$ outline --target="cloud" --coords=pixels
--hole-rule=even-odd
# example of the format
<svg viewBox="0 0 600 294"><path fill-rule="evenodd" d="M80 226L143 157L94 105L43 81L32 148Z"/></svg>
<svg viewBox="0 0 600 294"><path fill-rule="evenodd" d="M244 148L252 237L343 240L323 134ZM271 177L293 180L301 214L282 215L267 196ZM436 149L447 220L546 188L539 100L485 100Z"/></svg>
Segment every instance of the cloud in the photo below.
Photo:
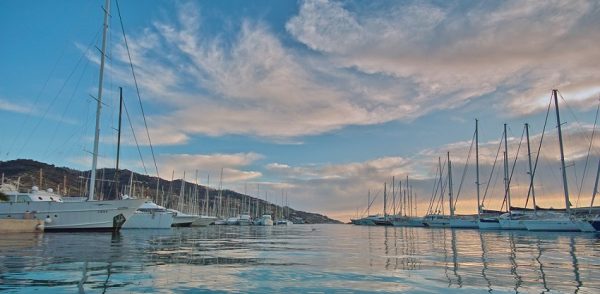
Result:
<svg viewBox="0 0 600 294"><path fill-rule="evenodd" d="M257 171L246 171L241 169L264 157L264 156L251 152L246 153L223 154L219 153L215 154L162 154L158 156L157 163L160 169L161 178L170 179L172 173L175 172L175 178L181 178L185 170L186 172L186 179L191 182L195 176L195 171L198 170L200 178L205 178L209 173L213 184L218 182L220 179L221 168L223 172L222 182L227 183L246 181L260 177L262 174Z"/></svg>
<svg viewBox="0 0 600 294"><path fill-rule="evenodd" d="M424 112L442 108L453 108L484 95L493 95L499 98L499 110L507 110L510 114L524 115L544 108L546 102L536 98L546 96L550 89L557 87L567 93L586 93L581 99L588 99L599 94L597 78L600 53L594 49L600 42L600 36L595 29L598 25L597 3L586 1L565 2L553 1L523 3L519 1L490 2L467 6L456 2L432 3L420 1L414 2L396 2L390 6L372 9L373 5L352 9L342 2L320 1L302 1L299 14L288 22L286 28L299 41L314 50L321 52L345 67L354 68L367 73L383 73L412 83L417 87L414 101L418 106L430 108Z"/></svg>
<svg viewBox="0 0 600 294"><path fill-rule="evenodd" d="M20 104L16 104L10 101L3 99L0 98L0 110L24 114L29 114L33 113L33 109L24 105Z"/></svg>

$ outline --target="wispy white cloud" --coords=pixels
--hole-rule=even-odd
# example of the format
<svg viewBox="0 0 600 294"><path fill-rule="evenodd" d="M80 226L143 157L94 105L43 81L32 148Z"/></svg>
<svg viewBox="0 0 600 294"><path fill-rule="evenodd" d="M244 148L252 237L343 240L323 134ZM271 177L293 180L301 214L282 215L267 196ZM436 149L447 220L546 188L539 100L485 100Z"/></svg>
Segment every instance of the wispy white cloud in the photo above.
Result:
<svg viewBox="0 0 600 294"><path fill-rule="evenodd" d="M600 35L593 29L598 26L597 18L593 17L597 12L597 3L586 1L565 2L551 1L523 3L519 1L489 2L476 5L462 5L456 2L446 2L440 5L421 1L397 3L391 7L372 10L369 5L363 11L347 9L342 1L303 1L299 14L288 22L287 30L302 43L335 59L341 66L357 68L365 73L384 73L414 83L417 88L414 100L417 105L433 110L437 106L451 109L486 94L493 94L502 100L498 108L509 113L526 114L544 107L536 98L544 95L557 86L565 92L588 93L587 98L598 94L596 81L599 53L593 44L600 44Z"/></svg>
<svg viewBox="0 0 600 294"><path fill-rule="evenodd" d="M13 102L3 99L0 98L0 110L11 112L26 114L34 113L33 112L33 108L25 106L25 105L13 103Z"/></svg>
<svg viewBox="0 0 600 294"><path fill-rule="evenodd" d="M156 21L141 33L130 36L130 47L142 89L148 99L166 106L167 112L152 115L151 126L157 134L157 144L182 144L195 134L211 135L238 134L269 138L276 142L286 142L291 138L324 133L351 125L377 124L393 120L410 120L439 109L455 108L486 95L495 95L499 114L522 115L543 109L549 88L558 87L577 98L579 107L589 107L600 91L596 79L600 52L594 49L600 42L600 37L594 28L599 22L593 16L597 3L582 1L568 3L553 1L525 3L510 1L467 6L452 2L441 4L425 2L392 2L385 5L367 5L352 9L340 1L301 1L299 13L287 22L286 29L298 41L307 46L308 50L284 45L265 23L245 19L232 39L208 34L202 30L203 20L198 7L193 3L180 3L176 20ZM119 61L127 61L123 45L115 51Z"/></svg>
<svg viewBox="0 0 600 294"><path fill-rule="evenodd" d="M175 174L175 178L181 178L184 171L186 171L188 181L194 177L196 169L201 177L205 179L208 173L212 179L213 184L221 180L220 176L222 168L223 174L222 182L226 184L251 180L262 176L261 172L243 169L263 157L262 155L250 152L248 153L220 154L161 154L157 160L162 178L169 178L173 171Z"/></svg>

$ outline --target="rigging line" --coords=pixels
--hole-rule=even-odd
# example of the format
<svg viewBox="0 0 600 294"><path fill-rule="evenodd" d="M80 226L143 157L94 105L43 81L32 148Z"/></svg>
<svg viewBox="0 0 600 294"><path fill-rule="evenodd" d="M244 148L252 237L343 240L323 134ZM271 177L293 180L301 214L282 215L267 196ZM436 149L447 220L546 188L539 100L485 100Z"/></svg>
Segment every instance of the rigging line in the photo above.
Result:
<svg viewBox="0 0 600 294"><path fill-rule="evenodd" d="M76 83L75 87L68 101L67 105L64 109L61 115L60 120L55 125L55 127L51 137L50 138L50 142L46 145L49 147L53 145L55 139L58 132L59 124L59 123L63 123L63 120L66 115L66 113L70 107L73 100L75 96L83 77L85 74L87 69L90 62L88 58L86 62L84 65L80 76ZM49 148L47 148L45 153L44 154L45 157L48 154Z"/></svg>
<svg viewBox="0 0 600 294"><path fill-rule="evenodd" d="M429 213L433 213L432 208L433 210L433 204L435 201L437 194L437 189L439 188L438 181L438 174L440 171L440 167L438 164L435 176L434 184L432 188L432 193L428 207L427 211L429 215Z"/></svg>
<svg viewBox="0 0 600 294"><path fill-rule="evenodd" d="M550 111L552 103L552 95L551 93L549 103L547 109L544 126L543 127L539 144L533 169L531 172L531 178L534 179L535 177L542 145L548 121ZM531 180L529 185L528 192L526 200L525 206L526 208L528 203L532 192L533 186L533 180Z"/></svg>
<svg viewBox="0 0 600 294"><path fill-rule="evenodd" d="M371 199L371 201L368 205L368 207L364 210L362 215L365 215L370 208L381 191L381 190L382 189L378 190L373 199Z"/></svg>
<svg viewBox="0 0 600 294"><path fill-rule="evenodd" d="M575 114L573 110L567 102L562 95L562 93L558 92L567 109L573 117L576 123L576 125L581 132L583 133L587 140L588 139L584 132L583 132L583 128L581 128L581 124L582 125ZM589 156L586 156L586 160L581 181L583 183L586 177L588 165L589 161L588 163ZM577 203L578 204L582 190L582 186L578 186L578 196L576 204ZM577 182L577 179L574 180Z"/></svg>
<svg viewBox="0 0 600 294"><path fill-rule="evenodd" d="M17 158L23 150L28 145L34 134L48 114L50 110L61 94L70 80L73 75L77 70L82 61L93 44L97 39L98 33L92 41L81 55L74 68L69 74L66 79L63 83L58 92L51 101L41 117L40 117L32 131L29 134L27 138L21 147L17 152Z"/></svg>
<svg viewBox="0 0 600 294"><path fill-rule="evenodd" d="M511 170L510 176L509 176L506 189L505 190L505 197L504 201L506 201L508 196L509 189L511 182L512 178L519 155L520 149L521 148L525 133L525 128L524 126L521 137L516 153ZM509 210L512 208L508 207L508 211ZM508 159L508 155L507 153L507 157Z"/></svg>
<svg viewBox="0 0 600 294"><path fill-rule="evenodd" d="M495 159L491 170L490 175L486 184L486 188L483 195L482 200L480 205L483 206L486 198L490 183L494 172L498 157L499 152L503 142L504 132L502 133L502 137L499 143Z"/></svg>
<svg viewBox="0 0 600 294"><path fill-rule="evenodd" d="M148 174L147 171L138 142L137 137L135 134L135 133L131 119L125 102L123 102L123 107L125 111L127 119L129 123L133 136L140 158L145 173Z"/></svg>
<svg viewBox="0 0 600 294"><path fill-rule="evenodd" d="M446 191L447 181L447 177L443 177L440 179L442 187L441 188L440 192L440 196L437 200L436 206L435 210L438 215L441 211L442 215L444 210L443 201L444 195Z"/></svg>
<svg viewBox="0 0 600 294"><path fill-rule="evenodd" d="M446 166L446 161L444 161L444 163L441 168L440 179L439 177L438 185L440 185L440 197L437 199L436 206L435 210L436 212L440 210L440 201L441 203L441 207L443 210L443 199L447 182L447 180L446 182L447 177L445 178L443 174L443 170L445 170Z"/></svg>
<svg viewBox="0 0 600 294"><path fill-rule="evenodd" d="M67 47L71 44L67 42L63 47L58 58L56 60L42 87L36 96L35 100L33 105L37 105L41 97L47 86L49 81L53 75L59 64L65 54ZM30 112L24 117L20 125L20 130L17 135L12 142L11 145L5 155L8 157L17 140L19 139L21 133L25 133L22 131L29 117L33 114ZM75 28L75 26L71 27L71 32L67 35L71 35ZM100 31L99 29L94 39L96 39ZM86 10L89 10L89 4L86 8Z"/></svg>
<svg viewBox="0 0 600 294"><path fill-rule="evenodd" d="M469 163L472 150L475 140L475 133L474 133L472 138L471 143L468 154L463 171L463 172L457 193L455 196L455 200L453 204L454 209L455 208L457 203L458 198L460 195L461 190L464 182L465 176L466 178L466 173L468 169L468 163Z"/></svg>
<svg viewBox="0 0 600 294"><path fill-rule="evenodd" d="M435 211L431 211L434 213L438 211L440 199L442 199L444 195L444 189L443 184L444 180L443 171L444 171L446 167L446 163L444 160L444 164L439 167L440 169L439 178L436 179L435 186L436 184L435 196L433 200L436 204ZM437 196L438 191L440 192L438 198Z"/></svg>
<svg viewBox="0 0 600 294"><path fill-rule="evenodd" d="M583 187L583 184L585 177L588 165L590 155L593 144L594 137L600 109L600 99L597 101L599 102L596 111L594 123L590 140L590 143L588 147L588 151L586 157L584 171L579 187L579 191L577 199L577 203L576 206L579 206L578 205Z"/></svg>
<svg viewBox="0 0 600 294"><path fill-rule="evenodd" d="M156 172L158 178L160 178L154 151L149 132L144 110L142 103L140 92L131 57L131 55L126 36L123 22L120 10L119 1L115 0L116 4L122 31L126 49L127 51L129 62L133 77L137 95L142 115L151 152L153 159Z"/></svg>

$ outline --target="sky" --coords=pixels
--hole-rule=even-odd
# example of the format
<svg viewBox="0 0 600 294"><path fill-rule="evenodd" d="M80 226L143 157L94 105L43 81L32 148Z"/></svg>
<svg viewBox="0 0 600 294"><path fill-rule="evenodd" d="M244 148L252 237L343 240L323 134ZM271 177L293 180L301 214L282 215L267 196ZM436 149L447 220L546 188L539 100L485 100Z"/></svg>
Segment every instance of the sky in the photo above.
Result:
<svg viewBox="0 0 600 294"><path fill-rule="evenodd" d="M417 212L423 216L439 179L439 156L447 183L446 157L450 151L453 187L458 213L474 213L477 208L473 146L475 119L479 120L480 162L480 189L486 208L499 209L504 196L502 150L497 153L505 122L508 127L508 157L513 205L523 206L528 188L527 150L522 127L529 122L532 156L540 158L534 185L539 206L565 207L554 105L546 119L552 89L558 89L569 187L572 205L589 206L598 160L600 143L595 136L595 123L600 94L600 1L157 1L123 0L111 3L104 81L99 166L115 166L119 90L122 86L128 116L124 117L120 167L156 176L152 150L160 178L183 178L194 183L197 170L199 183L216 188L223 168L223 187L256 196L278 203L285 193L291 207L324 214L343 221L366 213L368 192L375 199L369 213L381 212L384 182L389 189L394 176L394 192L407 181L418 201ZM0 161L27 158L83 170L90 169L97 96L104 1L7 1L0 1ZM148 127L146 131L137 89Z"/></svg>

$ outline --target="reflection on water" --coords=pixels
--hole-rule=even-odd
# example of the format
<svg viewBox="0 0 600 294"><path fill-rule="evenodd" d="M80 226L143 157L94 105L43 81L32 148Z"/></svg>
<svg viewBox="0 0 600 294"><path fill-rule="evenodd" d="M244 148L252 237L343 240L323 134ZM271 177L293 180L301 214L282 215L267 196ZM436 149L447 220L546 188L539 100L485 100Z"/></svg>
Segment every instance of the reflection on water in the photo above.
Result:
<svg viewBox="0 0 600 294"><path fill-rule="evenodd" d="M15 292L140 292L228 291L237 292L371 292L375 290L385 292L472 292L539 292L600 293L600 241L596 234L489 231L415 228L371 227L345 225L298 225L287 227L236 227L218 226L151 231L145 230L128 230L115 235L92 233L58 233L6 235L0 238L0 291Z"/></svg>

